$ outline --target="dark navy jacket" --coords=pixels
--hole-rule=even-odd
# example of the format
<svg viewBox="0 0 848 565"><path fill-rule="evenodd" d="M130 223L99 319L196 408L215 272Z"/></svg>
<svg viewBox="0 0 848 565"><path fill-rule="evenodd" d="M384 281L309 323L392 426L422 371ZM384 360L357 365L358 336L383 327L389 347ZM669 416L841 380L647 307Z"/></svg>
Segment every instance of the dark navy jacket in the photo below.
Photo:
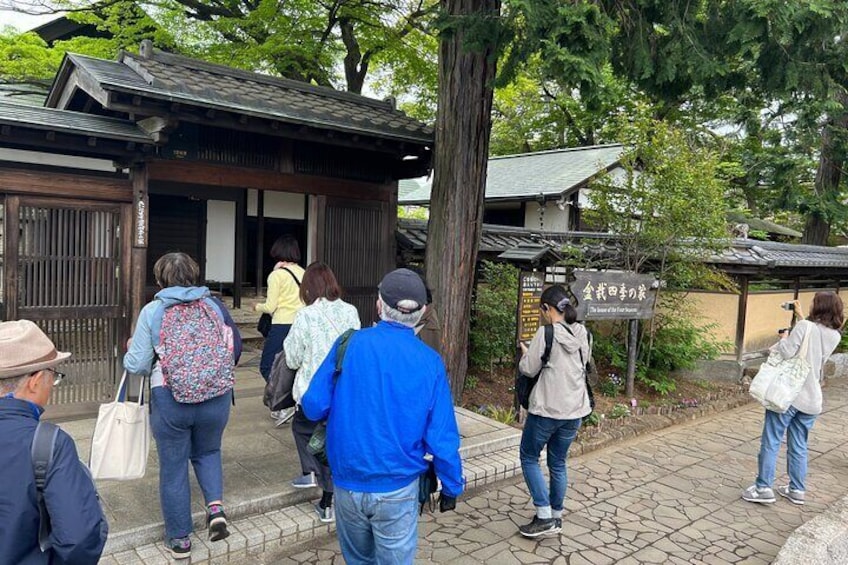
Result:
<svg viewBox="0 0 848 565"><path fill-rule="evenodd" d="M35 406L23 400L0 397L0 565L93 565L97 563L106 541L108 527L93 482L78 456L75 444L68 434L60 430L57 436L52 464L47 476L44 494L52 526L52 550L42 554L38 544L39 517L36 500L35 480L31 456L31 444L38 421L34 412Z"/></svg>

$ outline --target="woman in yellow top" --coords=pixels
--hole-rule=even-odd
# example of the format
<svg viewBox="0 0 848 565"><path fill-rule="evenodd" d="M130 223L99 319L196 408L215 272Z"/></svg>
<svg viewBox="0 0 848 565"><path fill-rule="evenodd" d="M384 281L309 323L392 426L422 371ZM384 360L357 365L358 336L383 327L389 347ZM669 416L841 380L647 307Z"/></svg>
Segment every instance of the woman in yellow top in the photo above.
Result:
<svg viewBox="0 0 848 565"><path fill-rule="evenodd" d="M272 323L270 331L266 337L260 363L260 372L264 380L268 380L275 357L283 348L283 343L291 328L295 315L304 305L300 298L300 284L305 270L299 264L301 257L297 240L291 236L282 236L276 240L271 249L270 255L277 261L267 280L267 294L266 301L255 305L256 311L272 315ZM291 415L272 412L272 418L277 419L277 426L291 419Z"/></svg>

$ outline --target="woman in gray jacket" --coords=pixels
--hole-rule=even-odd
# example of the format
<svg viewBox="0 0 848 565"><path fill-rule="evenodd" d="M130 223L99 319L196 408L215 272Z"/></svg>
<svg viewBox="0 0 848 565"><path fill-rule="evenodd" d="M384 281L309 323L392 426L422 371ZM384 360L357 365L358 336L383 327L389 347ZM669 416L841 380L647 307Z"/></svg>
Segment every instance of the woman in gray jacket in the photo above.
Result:
<svg viewBox="0 0 848 565"><path fill-rule="evenodd" d="M772 485L775 477L776 461L782 438L787 435L787 470L790 484L776 488L777 493L797 505L805 504L805 480L807 472L807 445L808 435L817 417L822 411L822 394L821 383L823 366L840 342L841 336L840 331L844 319L842 298L832 292L817 292L814 297L810 314L804 321L799 301L794 301L794 316L800 320L789 334L783 333L783 338L772 349L785 359L793 358L799 351L805 336L809 331L807 358L811 369L800 392L786 412L781 414L766 409L760 449L758 457L758 473L755 483L743 492L742 498L749 502L770 504L776 501Z"/></svg>
<svg viewBox="0 0 848 565"><path fill-rule="evenodd" d="M566 460L568 449L575 438L583 417L591 413L590 401L585 382L585 362L589 357L588 332L583 325L576 323L577 313L563 287L556 285L545 290L541 296L540 307L544 322L554 325L554 339L548 363L543 366L542 357L545 347L544 328L540 327L529 346L521 344L523 354L518 369L527 376L540 375L529 397L528 415L523 430L520 447L520 457L523 474L534 503L536 514L531 523L519 527L520 534L532 538L561 532L561 520L567 481ZM550 476L550 485L546 484L538 461L543 447L547 447L547 464Z"/></svg>

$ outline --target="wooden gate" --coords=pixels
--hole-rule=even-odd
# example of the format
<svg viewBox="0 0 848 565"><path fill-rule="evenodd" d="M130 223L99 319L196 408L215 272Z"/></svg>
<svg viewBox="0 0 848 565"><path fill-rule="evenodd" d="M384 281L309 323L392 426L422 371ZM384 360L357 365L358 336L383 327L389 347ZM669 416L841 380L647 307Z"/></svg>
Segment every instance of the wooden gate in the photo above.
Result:
<svg viewBox="0 0 848 565"><path fill-rule="evenodd" d="M324 239L318 247L323 249L323 259L333 270L344 291L344 299L358 308L363 327L371 324L376 318L376 308L377 286L384 275L394 267L395 241L389 206L387 202L362 201L336 198L327 198L323 211L324 219L318 223L325 228L319 234L319 240Z"/></svg>
<svg viewBox="0 0 848 565"><path fill-rule="evenodd" d="M57 404L100 402L112 396L120 365L120 353L127 334L125 307L128 301L126 280L127 270L121 259L129 256L129 237L122 237L129 222L129 205L10 196L6 200L4 219L5 319L28 319L37 323L54 342L59 350L73 352L73 358L62 367L68 378L54 392L50 402Z"/></svg>

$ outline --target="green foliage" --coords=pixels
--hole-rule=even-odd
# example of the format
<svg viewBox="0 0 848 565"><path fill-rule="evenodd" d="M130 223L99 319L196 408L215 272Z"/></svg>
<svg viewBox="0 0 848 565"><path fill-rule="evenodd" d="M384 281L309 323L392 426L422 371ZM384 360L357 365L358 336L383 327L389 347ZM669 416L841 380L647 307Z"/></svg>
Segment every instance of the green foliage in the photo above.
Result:
<svg viewBox="0 0 848 565"><path fill-rule="evenodd" d="M598 426L601 420L601 416L596 412L592 412L587 416L583 419L583 425L590 426Z"/></svg>
<svg viewBox="0 0 848 565"><path fill-rule="evenodd" d="M624 404L616 403L607 415L608 419L617 419L630 416L630 407Z"/></svg>
<svg viewBox="0 0 848 565"><path fill-rule="evenodd" d="M470 361L474 366L491 370L495 365L512 362L515 354L516 317L518 284L518 269L509 264L483 261L480 270L480 277L473 305L470 338Z"/></svg>
<svg viewBox="0 0 848 565"><path fill-rule="evenodd" d="M464 384L466 390L472 390L476 389L479 383L479 380L477 376L472 374L467 374L465 381L465 386Z"/></svg>
<svg viewBox="0 0 848 565"><path fill-rule="evenodd" d="M498 405L486 405L488 406L483 406L478 409L479 413L498 422L509 425L515 422L517 416L513 407L502 407Z"/></svg>
<svg viewBox="0 0 848 565"><path fill-rule="evenodd" d="M685 297L667 294L663 298L664 302L650 325L644 327L639 340L636 375L637 382L662 395L672 392L677 388L671 372L694 368L699 360L714 359L730 348L731 344L717 341L710 336L713 325L697 323L692 313L685 303ZM608 335L595 334L594 357L603 365L617 369L616 375L625 373L627 368L626 333L626 323L618 323ZM621 390L613 386L614 379L610 376L599 381L599 391L608 397Z"/></svg>
<svg viewBox="0 0 848 565"><path fill-rule="evenodd" d="M644 115L623 128L623 141L629 149L622 162L624 176L604 175L591 184L592 209L586 211L587 219L623 237L621 264L628 271L643 272L647 268L656 272L664 281L675 272L670 270L672 264L700 264L706 255L722 246L727 236L724 197L725 185L716 175L717 159L711 152L700 146L681 131Z"/></svg>
<svg viewBox="0 0 848 565"><path fill-rule="evenodd" d="M408 219L427 220L429 216L429 210L427 207L419 206L398 206L397 211L399 219Z"/></svg>
<svg viewBox="0 0 848 565"><path fill-rule="evenodd" d="M615 397L619 395L623 388L623 380L616 374L611 374L606 377L599 379L597 387L598 391L603 395L609 397ZM597 343L596 341L595 351L597 351Z"/></svg>

